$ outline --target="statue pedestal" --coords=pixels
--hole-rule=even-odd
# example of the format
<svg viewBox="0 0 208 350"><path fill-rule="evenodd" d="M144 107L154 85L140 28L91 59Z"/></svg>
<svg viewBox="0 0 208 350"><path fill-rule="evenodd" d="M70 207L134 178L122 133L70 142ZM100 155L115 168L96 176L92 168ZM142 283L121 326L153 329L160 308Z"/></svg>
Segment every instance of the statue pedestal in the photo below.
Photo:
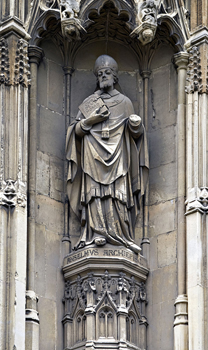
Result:
<svg viewBox="0 0 208 350"><path fill-rule="evenodd" d="M87 247L67 255L64 259L63 270L65 281L65 293L64 297L65 309L65 314L63 319L64 329L65 349L146 349L146 332L147 320L145 316L146 297L145 286L145 282L149 271L147 265L146 259L141 255L137 255L124 247L107 245L103 247L98 247L94 245Z"/></svg>

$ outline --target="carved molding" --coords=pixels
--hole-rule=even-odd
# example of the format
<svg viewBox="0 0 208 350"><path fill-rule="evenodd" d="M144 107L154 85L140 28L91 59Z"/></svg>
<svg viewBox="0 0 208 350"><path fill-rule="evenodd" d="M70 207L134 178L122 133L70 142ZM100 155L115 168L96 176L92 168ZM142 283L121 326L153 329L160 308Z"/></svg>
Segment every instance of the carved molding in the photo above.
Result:
<svg viewBox="0 0 208 350"><path fill-rule="evenodd" d="M35 293L35 292L31 290L27 290L26 293L26 304L25 317L26 321L31 321L39 324L39 314L37 310L36 311L36 306L38 302L38 297Z"/></svg>
<svg viewBox="0 0 208 350"><path fill-rule="evenodd" d="M17 206L25 208L26 207L27 199L25 186L22 182L13 180L12 179L8 179L5 181L1 181L0 184L0 205L5 207L8 208L13 208Z"/></svg>
<svg viewBox="0 0 208 350"><path fill-rule="evenodd" d="M158 14L158 18L167 17L167 16L173 20L180 28L183 36L187 39L190 37L190 15L189 11L183 2L176 0L172 0L168 1L164 0L161 0L160 3Z"/></svg>
<svg viewBox="0 0 208 350"><path fill-rule="evenodd" d="M200 62L201 62L200 57L200 53L198 47L194 46L190 51L189 64L188 63L187 75L188 77L187 78L188 84L185 89L187 93L192 93L195 91L202 92L203 85L201 84L202 82L202 74Z"/></svg>
<svg viewBox="0 0 208 350"><path fill-rule="evenodd" d="M43 57L43 50L40 48L34 45L30 45L28 48L28 52L29 62L32 63L37 63L35 64L39 65L41 60Z"/></svg>
<svg viewBox="0 0 208 350"><path fill-rule="evenodd" d="M62 321L64 326L65 337L70 340L65 343L65 348L71 348L75 346L79 350L89 342L94 344L102 341L103 347L109 346L109 340L114 344L113 348L118 349L120 340L123 339L123 344L131 343L135 349L145 349L143 333L146 331L139 325L144 325L146 330L148 323L145 314L145 309L147 301L145 285L138 277L128 276L123 272L116 272L112 273L107 270L103 273L96 269L92 272L86 273L79 275L70 281L65 281L65 294L63 300L65 307L65 314ZM91 328L89 332L87 330L89 326ZM80 343L85 341L87 343Z"/></svg>
<svg viewBox="0 0 208 350"><path fill-rule="evenodd" d="M202 187L200 190L200 192L198 198L195 198L186 202L187 208L185 216L186 215L193 213L197 211L201 212L202 214L206 213L207 215L208 211L208 187Z"/></svg>
<svg viewBox="0 0 208 350"><path fill-rule="evenodd" d="M174 316L174 327L182 325L188 325L188 299L186 295L179 295L175 301L175 304L176 312Z"/></svg>
<svg viewBox="0 0 208 350"><path fill-rule="evenodd" d="M115 312L119 312L122 309L128 314L134 302L139 319L143 316L141 313L140 303L146 302L146 291L144 282L139 283L135 281L134 277L127 278L125 274L121 272L115 277L106 270L104 274L98 277L94 276L91 272L85 279L78 276L75 283L74 282L66 281L65 286L65 293L63 301L69 303L68 314L73 319L78 304L80 309L87 312L96 313L102 305L107 305L113 308Z"/></svg>
<svg viewBox="0 0 208 350"><path fill-rule="evenodd" d="M131 41L136 45L136 38L143 46L153 41L159 31L158 41L164 25L168 28L166 36L167 41L172 41L175 48L175 52L184 50L184 43L188 37L182 24L185 17L181 14L182 8L175 6L174 11L170 11L163 3L160 7L158 12L158 2L154 0L145 0L147 1L132 4L130 0L125 1L119 0L89 1L65 0L56 2L43 0L41 7L42 14L37 18L33 17L33 23L30 24L29 31L32 37L31 44L38 45L42 38L46 36L45 32L49 32L51 19L54 18L57 25L57 30L62 37L62 42L60 45L65 46L64 41L73 42L74 45L81 40L86 43L90 38L94 41L97 36L99 39L106 36L114 38L120 37L121 41L127 42L128 46ZM104 29L102 24L103 14L105 11L108 15L104 23ZM53 28L53 37L55 33ZM114 24L115 29L111 26ZM119 25L122 21L122 26Z"/></svg>
<svg viewBox="0 0 208 350"><path fill-rule="evenodd" d="M0 78L0 84L10 85L10 72L9 55L8 44L5 38L2 38L0 41L0 71L1 69Z"/></svg>
<svg viewBox="0 0 208 350"><path fill-rule="evenodd" d="M46 11L51 8L57 7L56 6L56 0L40 0L40 6L41 10Z"/></svg>
<svg viewBox="0 0 208 350"><path fill-rule="evenodd" d="M176 54L175 54L173 58L174 60L174 64L176 65L178 72L181 69L186 70L187 68L188 63L189 59L189 54L186 52L180 52Z"/></svg>

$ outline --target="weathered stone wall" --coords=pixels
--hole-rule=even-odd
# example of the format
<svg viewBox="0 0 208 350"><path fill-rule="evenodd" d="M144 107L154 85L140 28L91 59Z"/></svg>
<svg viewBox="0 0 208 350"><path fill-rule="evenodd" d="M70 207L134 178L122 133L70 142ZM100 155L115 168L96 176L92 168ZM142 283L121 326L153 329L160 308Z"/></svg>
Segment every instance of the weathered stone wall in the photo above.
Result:
<svg viewBox="0 0 208 350"><path fill-rule="evenodd" d="M64 82L63 78L62 59L56 46L50 41L45 41L42 45L44 52L44 57L39 67L38 74L38 114L37 118L38 138L37 144L36 203L36 217L35 278L35 289L39 298L38 307L40 322L40 349L63 349L63 334L62 327L63 307L62 300L64 292L64 282L61 268L63 260L62 247L62 239L64 231L64 169L65 147L65 118L63 114L63 90Z"/></svg>
<svg viewBox="0 0 208 350"><path fill-rule="evenodd" d="M147 292L148 297L147 316L149 322L148 331L148 347L163 350L171 350L173 347L173 330L174 308L174 301L177 295L177 253L176 249L177 229L176 225L177 221L176 215L177 197L177 163L176 165L177 137L176 121L177 113L177 73L171 61L173 53L171 49L167 46L160 46L156 52L153 59L151 68L152 72L150 79L149 102L149 124L148 128L150 168L149 222L150 254L150 272L147 283L148 287Z"/></svg>

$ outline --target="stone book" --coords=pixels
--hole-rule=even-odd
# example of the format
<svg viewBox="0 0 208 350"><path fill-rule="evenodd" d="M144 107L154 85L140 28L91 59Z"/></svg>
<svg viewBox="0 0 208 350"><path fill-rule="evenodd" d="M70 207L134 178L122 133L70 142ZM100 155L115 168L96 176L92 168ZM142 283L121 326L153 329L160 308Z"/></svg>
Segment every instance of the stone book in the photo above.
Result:
<svg viewBox="0 0 208 350"><path fill-rule="evenodd" d="M79 107L79 109L85 117L86 118L88 118L91 114L92 113L98 110L102 109L102 113L104 113L108 111L108 107L106 106L104 102L100 96L92 95L85 99L84 101Z"/></svg>

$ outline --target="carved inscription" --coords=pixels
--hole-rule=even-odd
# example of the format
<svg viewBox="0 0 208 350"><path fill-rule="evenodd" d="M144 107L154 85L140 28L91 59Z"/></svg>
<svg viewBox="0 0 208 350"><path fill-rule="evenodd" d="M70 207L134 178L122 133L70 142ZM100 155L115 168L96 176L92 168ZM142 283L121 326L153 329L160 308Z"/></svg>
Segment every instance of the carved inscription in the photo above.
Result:
<svg viewBox="0 0 208 350"><path fill-rule="evenodd" d="M68 257L67 258L67 264L68 264L75 261L80 260L84 258L93 256L96 257L96 256L103 257L123 257L131 261L138 262L138 256L135 254L133 254L129 251L122 249L86 249L86 250L75 253Z"/></svg>
<svg viewBox="0 0 208 350"><path fill-rule="evenodd" d="M88 249L90 250L86 250L75 254L67 258L67 263L70 263L77 260L84 258L88 256L98 256L98 249Z"/></svg>

